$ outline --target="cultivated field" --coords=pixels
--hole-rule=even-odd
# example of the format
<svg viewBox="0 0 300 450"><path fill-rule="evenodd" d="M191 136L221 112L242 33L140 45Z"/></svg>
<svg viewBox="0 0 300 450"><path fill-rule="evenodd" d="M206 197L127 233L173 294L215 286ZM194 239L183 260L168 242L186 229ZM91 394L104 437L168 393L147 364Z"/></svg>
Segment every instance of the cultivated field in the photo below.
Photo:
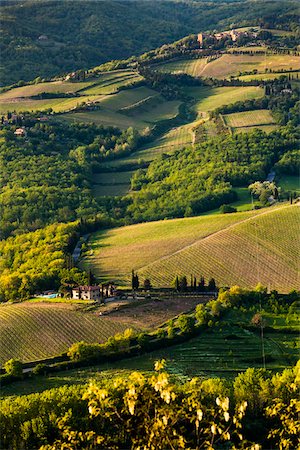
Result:
<svg viewBox="0 0 300 450"><path fill-rule="evenodd" d="M149 277L154 286L170 286L176 275L188 275L214 277L220 286L238 284L244 287L253 287L259 282L283 292L300 287L300 281L297 277L297 264L300 252L298 236L300 225L299 211L297 206L280 206L259 211L251 211L225 215L215 215L155 222L130 226L97 233L92 237L91 248L84 262L84 267L89 267L101 278L114 280L121 284L128 284L130 275L132 269L138 270L141 280Z"/></svg>
<svg viewBox="0 0 300 450"><path fill-rule="evenodd" d="M271 80L279 78L282 76L290 76L292 81L297 81L297 75L299 80L299 72L286 72L282 71L284 72L272 73L266 73L258 74L246 75L238 77L239 79L243 81L260 80Z"/></svg>
<svg viewBox="0 0 300 450"><path fill-rule="evenodd" d="M231 76L237 76L243 72L248 72L256 69L258 72L265 73L266 69L276 71L280 70L284 71L291 70L300 69L300 56L282 55L269 53L261 54L256 52L260 49L253 50L247 47L247 51L253 51L253 55L249 53L245 54L228 53L208 63L206 58L200 59L180 59L176 61L172 61L154 66L164 72L169 72L174 73L183 72L195 76L219 78L227 78Z"/></svg>
<svg viewBox="0 0 300 450"><path fill-rule="evenodd" d="M28 302L19 304L3 305L0 306L0 334L1 338L0 359L1 364L11 358L18 358L24 362L37 360L57 355L66 350L73 343L77 341L83 340L87 342L104 342L111 336L128 328L130 324L100 317L91 312L76 308L69 304L33 303Z"/></svg>
<svg viewBox="0 0 300 450"><path fill-rule="evenodd" d="M227 104L234 103L238 101L243 101L262 97L264 95L263 90L259 87L254 86L244 87L237 87L231 86L229 87L219 87L215 88L205 87L195 87L186 89L187 94L191 96L195 99L195 104L194 109L198 112L199 116L202 114L202 117L206 117L207 113L217 108Z"/></svg>
<svg viewBox="0 0 300 450"><path fill-rule="evenodd" d="M192 76L201 76L203 70L207 63L207 58L202 58L200 59L188 59L172 61L155 65L154 68L162 72L173 73L186 73Z"/></svg>
<svg viewBox="0 0 300 450"><path fill-rule="evenodd" d="M269 110L255 110L251 111L248 111L229 114L223 116L226 125L230 127L235 132L248 132L256 128L258 128L264 131L268 132L272 131L278 127L276 123Z"/></svg>
<svg viewBox="0 0 300 450"><path fill-rule="evenodd" d="M121 87L142 79L142 77L131 71L123 71L119 70L101 74L89 81L83 82L57 81L43 83L15 88L0 94L0 113L4 114L8 111L14 111L18 112L25 111L43 111L52 108L54 112L58 113L68 111L74 108L84 102L95 102L105 99L105 96L114 93ZM29 98L42 93L50 93L54 94L65 93L74 93L74 97L67 98L37 99Z"/></svg>
<svg viewBox="0 0 300 450"><path fill-rule="evenodd" d="M109 162L104 164L105 167L118 168L123 166L127 166L131 164L136 164L140 161L151 161L163 153L171 153L179 149L192 144L193 138L193 129L201 118L207 118L208 112L216 108L232 102L261 97L264 94L262 88L250 86L251 87L227 87L213 88L207 87L187 88L186 93L195 99L194 109L197 114L197 119L193 122L173 128L143 148L133 154L117 160ZM205 123L205 128L208 136L215 136L216 132L215 125L209 121ZM135 128L138 124L138 117L135 117Z"/></svg>
<svg viewBox="0 0 300 450"><path fill-rule="evenodd" d="M113 95L103 96L100 105L100 110L95 111L75 112L63 116L64 119L73 121L76 120L84 122L92 122L109 126L116 126L122 129L125 129L131 126L141 131L149 126L153 126L158 121L175 117L178 113L179 101L166 101L155 91L143 86L137 88L125 90Z"/></svg>
<svg viewBox="0 0 300 450"><path fill-rule="evenodd" d="M123 171L125 172L111 173L100 173L94 174L93 179L93 193L95 197L111 196L115 196L124 195L129 191L130 185L130 180L134 171Z"/></svg>
<svg viewBox="0 0 300 450"><path fill-rule="evenodd" d="M42 93L73 93L83 89L87 88L95 82L95 81L80 82L58 81L39 83L20 87L9 90L0 94L0 103L4 100L13 99L18 99L21 97L28 97L35 96Z"/></svg>
<svg viewBox="0 0 300 450"><path fill-rule="evenodd" d="M251 71L255 69L259 72L265 72L267 68L269 70L281 70L300 69L300 56L293 56L268 54L264 55L256 54L236 55L238 54L225 54L218 59L209 63L204 69L202 73L202 77L226 78L232 75L236 76L243 72Z"/></svg>

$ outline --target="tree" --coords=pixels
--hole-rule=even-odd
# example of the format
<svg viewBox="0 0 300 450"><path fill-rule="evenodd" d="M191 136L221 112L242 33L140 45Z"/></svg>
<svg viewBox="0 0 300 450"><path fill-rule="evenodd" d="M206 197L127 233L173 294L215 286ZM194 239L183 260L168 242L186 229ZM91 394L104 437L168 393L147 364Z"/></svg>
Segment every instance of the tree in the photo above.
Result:
<svg viewBox="0 0 300 450"><path fill-rule="evenodd" d="M185 276L181 276L179 279L179 290L182 292L186 292L187 290L187 277Z"/></svg>
<svg viewBox="0 0 300 450"><path fill-rule="evenodd" d="M177 320L177 324L180 329L182 333L187 334L192 332L194 328L195 321L194 317L186 315L180 315Z"/></svg>
<svg viewBox="0 0 300 450"><path fill-rule="evenodd" d="M11 375L17 377L21 377L23 373L22 362L18 360L14 359L11 359L4 363L4 367L5 371L8 375Z"/></svg>
<svg viewBox="0 0 300 450"><path fill-rule="evenodd" d="M136 275L133 269L132 271L132 283L131 281L132 286L132 290L138 290L139 286L139 280L137 272Z"/></svg>
<svg viewBox="0 0 300 450"><path fill-rule="evenodd" d="M205 290L205 280L203 276L201 276L200 279L199 286L199 290L200 292L204 292Z"/></svg>
<svg viewBox="0 0 300 450"><path fill-rule="evenodd" d="M152 287L151 283L149 279L145 279L143 284L144 290L151 290L152 288Z"/></svg>
<svg viewBox="0 0 300 450"><path fill-rule="evenodd" d="M208 283L208 287L207 288L209 292L212 292L217 290L216 282L215 282L214 278L211 278Z"/></svg>

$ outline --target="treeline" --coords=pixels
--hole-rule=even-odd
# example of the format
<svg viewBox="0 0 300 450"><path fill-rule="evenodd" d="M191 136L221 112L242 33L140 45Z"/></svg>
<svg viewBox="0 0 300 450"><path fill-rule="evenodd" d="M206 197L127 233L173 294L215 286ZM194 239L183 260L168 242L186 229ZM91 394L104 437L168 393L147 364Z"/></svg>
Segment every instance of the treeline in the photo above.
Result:
<svg viewBox="0 0 300 450"><path fill-rule="evenodd" d="M0 239L5 238L16 231L25 232L40 228L49 223L71 221L82 217L91 216L99 211L99 207L92 195L90 182L92 172L103 159L110 159L131 152L136 146L140 135L131 128L122 132L118 128L97 126L90 124L74 124L62 123L51 119L46 123L42 123L30 117L26 116L18 121L18 125L25 126L26 136L17 138L14 134L15 125L3 126L0 132L0 150L1 168L0 191Z"/></svg>
<svg viewBox="0 0 300 450"><path fill-rule="evenodd" d="M299 136L297 130L290 126L274 132L268 135L260 130L247 134L219 137L207 141L195 146L178 151L171 155L162 155L160 159L152 162L147 169L139 169L133 176L131 182L132 190L135 191L130 204L127 208L127 217L135 221L143 221L195 215L236 200L236 195L232 186L245 186L252 182L265 179L269 170L285 152L296 149Z"/></svg>
<svg viewBox="0 0 300 450"><path fill-rule="evenodd" d="M54 224L33 232L23 234L0 241L0 301L17 300L26 299L35 293L50 289L68 288L69 286L87 283L89 275L74 267L73 260L71 254L79 238L83 234L111 224L105 217L98 216L93 219L79 221L67 224Z"/></svg>

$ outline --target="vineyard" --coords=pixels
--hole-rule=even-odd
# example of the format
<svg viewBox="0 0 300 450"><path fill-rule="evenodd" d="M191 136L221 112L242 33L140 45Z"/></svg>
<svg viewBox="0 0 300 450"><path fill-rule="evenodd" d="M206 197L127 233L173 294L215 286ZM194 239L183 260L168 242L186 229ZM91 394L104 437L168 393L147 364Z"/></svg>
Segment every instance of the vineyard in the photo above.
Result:
<svg viewBox="0 0 300 450"><path fill-rule="evenodd" d="M201 76L204 68L207 64L207 58L202 58L200 59L188 59L173 61L168 62L159 64L154 66L156 70L163 72L174 73L174 74L179 73L186 73L192 76Z"/></svg>
<svg viewBox="0 0 300 450"><path fill-rule="evenodd" d="M91 267L94 273L104 279L112 279L121 284L128 284L131 269L137 270L141 279L149 278L154 286L159 287L171 285L176 275L191 275L199 277L202 275L207 279L214 276L220 286L237 284L246 287L253 287L259 282L283 292L299 287L299 279L297 279L297 267L300 251L297 239L300 225L298 206L285 206L260 211L252 211L227 215L204 216L135 225L98 233L92 237L91 248L83 262L84 266ZM289 244L293 241L294 245Z"/></svg>
<svg viewBox="0 0 300 450"><path fill-rule="evenodd" d="M264 131L268 132L272 131L278 127L276 123L269 110L255 110L251 111L248 111L229 114L223 116L226 125L230 127L233 131L237 132L241 132L250 131L253 129L258 128Z"/></svg>
<svg viewBox="0 0 300 450"><path fill-rule="evenodd" d="M77 341L83 340L87 342L102 342L106 341L108 337L123 331L131 325L123 323L96 316L93 312L86 312L80 309L76 310L74 306L67 304L33 303L19 303L21 304L0 305L0 332L2 344L0 350L0 364L11 358L18 358L24 362L37 360L57 355L66 350L73 343Z"/></svg>
<svg viewBox="0 0 300 450"><path fill-rule="evenodd" d="M91 267L94 273L99 276L110 279L115 279L124 284L132 268L139 270L148 264L154 264L161 259L180 251L187 246L195 244L200 240L237 223L261 213L261 211L250 211L236 214L211 215L146 223L122 227L98 232L91 236L90 248L83 262L84 266Z"/></svg>
<svg viewBox="0 0 300 450"><path fill-rule="evenodd" d="M253 287L259 282L271 289L276 289L282 292L287 292L293 289L299 289L300 285L298 275L300 247L297 238L300 229L299 211L297 206L291 206L268 212L250 220L242 222L231 228L215 234L205 239L201 239L193 245L181 251L141 268L139 272L142 277L149 277L155 285L163 286L171 283L174 278L174 274L192 274L199 277L202 273L206 278L214 277L220 285L239 285L243 287Z"/></svg>
<svg viewBox="0 0 300 450"><path fill-rule="evenodd" d="M287 59L286 55L279 55L267 53L268 54L252 54L254 55L249 54L225 54L205 66L201 74L204 77L225 78L238 75L242 72L248 72L255 69L259 72L264 72L267 70L281 70L283 71L292 69L295 70L300 68L300 56L289 56Z"/></svg>
<svg viewBox="0 0 300 450"><path fill-rule="evenodd" d="M300 56L292 56L280 55L269 53L263 54L257 53L258 48L251 53L239 54L230 52L222 55L219 58L208 61L207 58L197 59L181 59L153 66L163 72L178 73L186 73L193 76L210 77L222 79L232 76L237 76L243 72L248 72L255 69L259 72L264 72L267 70L279 70L283 71L300 69ZM241 47L240 51L244 50Z"/></svg>

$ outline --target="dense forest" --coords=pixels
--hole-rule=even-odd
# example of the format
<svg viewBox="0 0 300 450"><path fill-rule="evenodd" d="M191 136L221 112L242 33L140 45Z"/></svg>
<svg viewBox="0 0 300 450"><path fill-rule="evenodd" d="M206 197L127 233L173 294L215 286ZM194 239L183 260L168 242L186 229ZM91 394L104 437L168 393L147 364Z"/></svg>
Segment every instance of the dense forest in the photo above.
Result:
<svg viewBox="0 0 300 450"><path fill-rule="evenodd" d="M106 128L93 125L75 124L70 125L53 120L43 124L30 116L26 117L20 121L26 126L27 133L26 137L18 137L13 133L17 126L13 124L0 130L0 149L1 167L0 190L0 238L5 238L16 230L24 232L33 230L58 221L67 222L87 215L91 216L97 212L97 204L91 193L90 179L93 165L102 160L126 153L135 148L138 140L138 134L131 128L122 132L116 128Z"/></svg>
<svg viewBox="0 0 300 450"><path fill-rule="evenodd" d="M235 2L213 2L164 1L160 2L136 1L121 1L109 0L96 2L88 0L84 2L27 0L22 2L1 2L1 40L0 49L2 61L0 75L1 85L7 85L23 80L27 81L39 76L43 78L60 74L82 68L87 69L111 60L121 59L153 49L161 45L200 31L226 28L233 24L256 24L266 27L274 28L281 27L295 31L299 30L299 23L297 19L297 2L293 1L278 2L252 1L252 0L240 2L238 14Z"/></svg>
<svg viewBox="0 0 300 450"><path fill-rule="evenodd" d="M259 130L246 134L215 138L198 145L178 151L171 155L164 155L158 160L153 161L147 169L141 169L135 173L132 179L132 188L135 192L132 202L127 211L135 221L149 220L195 215L210 209L216 208L225 203L229 203L235 199L232 186L244 186L256 180L264 180L271 168L286 151L296 150L299 134L291 125L268 135Z"/></svg>

